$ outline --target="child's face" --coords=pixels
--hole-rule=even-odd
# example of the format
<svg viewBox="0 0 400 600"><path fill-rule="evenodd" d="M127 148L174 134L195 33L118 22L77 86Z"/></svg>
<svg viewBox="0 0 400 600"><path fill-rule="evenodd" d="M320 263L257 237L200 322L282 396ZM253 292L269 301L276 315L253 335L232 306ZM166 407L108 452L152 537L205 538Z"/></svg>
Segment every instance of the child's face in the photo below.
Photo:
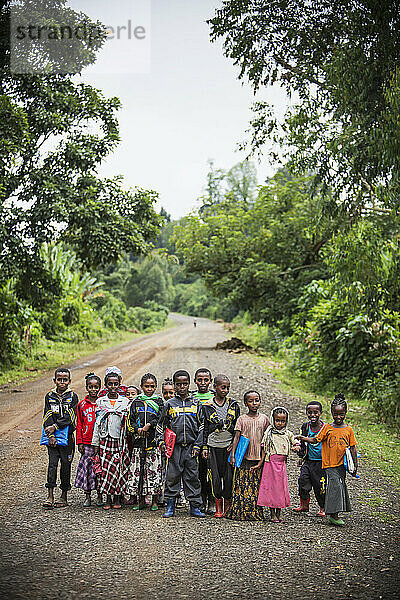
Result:
<svg viewBox="0 0 400 600"><path fill-rule="evenodd" d="M162 390L162 394L165 401L166 400L173 398L175 395L175 390L173 385L171 384L167 384L169 385L165 385Z"/></svg>
<svg viewBox="0 0 400 600"><path fill-rule="evenodd" d="M97 399L98 394L100 390L100 386L99 382L95 379L89 379L87 382L87 386L86 386L88 393L89 397L92 399Z"/></svg>
<svg viewBox="0 0 400 600"><path fill-rule="evenodd" d="M60 372L55 376L54 381L56 386L57 392L62 393L66 391L71 381L71 380L67 372Z"/></svg>
<svg viewBox="0 0 400 600"><path fill-rule="evenodd" d="M118 390L120 386L120 381L117 375L110 375L107 380L105 384L106 387L109 393L114 397L116 397L118 393Z"/></svg>
<svg viewBox="0 0 400 600"><path fill-rule="evenodd" d="M346 415L346 411L343 405L336 405L332 410L332 416L335 424L339 426L341 426L343 423Z"/></svg>
<svg viewBox="0 0 400 600"><path fill-rule="evenodd" d="M214 383L214 388L217 396L221 398L226 398L229 392L230 388L230 381L228 380L223 380L216 383Z"/></svg>
<svg viewBox="0 0 400 600"><path fill-rule="evenodd" d="M148 379L143 382L143 383L141 387L145 395L149 397L153 395L156 389L156 384L154 380L152 379Z"/></svg>
<svg viewBox="0 0 400 600"><path fill-rule="evenodd" d="M209 374L206 372L199 372L196 377L195 382L196 385L199 393L206 393L208 390L211 383L211 379Z"/></svg>
<svg viewBox="0 0 400 600"><path fill-rule="evenodd" d="M308 418L311 423L312 424L316 424L319 420L321 416L321 412L318 405L311 405L307 407L307 411L306 413Z"/></svg>
<svg viewBox="0 0 400 600"><path fill-rule="evenodd" d="M184 375L181 375L176 377L175 383L174 385L177 396L184 398L188 395L189 385L190 385L188 377Z"/></svg>
<svg viewBox="0 0 400 600"><path fill-rule="evenodd" d="M274 425L277 430L281 430L286 426L287 420L287 415L283 413L281 414L279 413L274 415Z"/></svg>
<svg viewBox="0 0 400 600"><path fill-rule="evenodd" d="M248 394L246 398L246 402L245 403L248 408L250 412L257 412L261 404L261 400L258 394L257 394L253 392L249 394Z"/></svg>
<svg viewBox="0 0 400 600"><path fill-rule="evenodd" d="M126 396L129 400L133 400L138 394L137 390L134 388L127 388L126 392Z"/></svg>

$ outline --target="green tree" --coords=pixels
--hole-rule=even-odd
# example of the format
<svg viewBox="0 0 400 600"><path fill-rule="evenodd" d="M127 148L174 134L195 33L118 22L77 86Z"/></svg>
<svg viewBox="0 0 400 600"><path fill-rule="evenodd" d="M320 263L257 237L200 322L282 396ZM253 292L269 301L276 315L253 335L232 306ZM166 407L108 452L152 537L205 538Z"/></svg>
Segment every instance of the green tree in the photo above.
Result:
<svg viewBox="0 0 400 600"><path fill-rule="evenodd" d="M175 242L179 253L183 256L185 267L188 272L202 276L208 289L219 298L224 298L240 310L249 310L254 319L260 319L274 325L280 323L283 329L290 332L290 321L296 309L296 303L304 287L315 278L325 277L328 272L322 261L322 249L338 226L339 221L316 210L317 204L323 200L310 194L311 178L289 178L279 173L260 189L258 196L251 206L227 195L225 201L220 203L211 214L192 214L175 228Z"/></svg>
<svg viewBox="0 0 400 600"><path fill-rule="evenodd" d="M336 192L338 201L344 201L351 206L352 215L358 206L381 205L397 209L399 184L399 154L393 134L393 126L397 121L400 94L398 70L398 57L400 53L400 12L397 0L380 3L373 0L339 0L316 2L298 0L289 3L282 0L232 0L224 2L209 21L212 41L222 38L224 53L240 67L239 77L248 79L255 89L276 83L285 87L289 94L296 93L300 100L289 114L283 128L279 129L267 106L259 102L255 107L255 116L252 122L252 148L257 149L269 139L280 139L292 160L292 165L301 173L311 169L318 173L319 179Z"/></svg>

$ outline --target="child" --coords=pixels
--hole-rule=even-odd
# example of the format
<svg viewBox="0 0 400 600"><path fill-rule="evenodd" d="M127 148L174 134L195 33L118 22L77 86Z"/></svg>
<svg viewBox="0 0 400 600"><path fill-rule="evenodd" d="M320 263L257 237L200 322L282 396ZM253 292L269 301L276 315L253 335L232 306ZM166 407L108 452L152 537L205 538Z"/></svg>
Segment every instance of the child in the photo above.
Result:
<svg viewBox="0 0 400 600"><path fill-rule="evenodd" d="M93 463L94 449L92 445L93 431L95 420L95 414L97 397L101 387L101 379L92 372L85 377L87 394L85 398L78 403L77 412L76 442L81 455L76 474L75 487L82 489L85 493L85 500L82 506L86 508L91 506L91 491L97 489L96 481L96 477L93 471ZM97 493L97 506L103 506L102 496L100 492Z"/></svg>
<svg viewBox="0 0 400 600"><path fill-rule="evenodd" d="M98 398L98 407L96 411L96 419L93 434L92 444L95 448L95 454L99 454L102 471L100 478L99 492L107 494L107 500L103 507L104 510L109 510L112 506L116 509L121 509L121 496L125 491L128 481L130 460L127 446L126 425L126 419L129 401L125 396L121 396L118 392L121 382L121 375L113 371L111 367L106 370L104 384L108 391L107 395Z"/></svg>
<svg viewBox="0 0 400 600"><path fill-rule="evenodd" d="M351 507L345 480L346 470L343 464L346 450L349 446L355 469L351 475L356 476L358 465L356 447L357 442L352 428L344 423L347 410L347 404L344 395L341 393L336 395L331 405L331 411L334 423L326 423L320 431L313 437L300 435L296 438L313 445L322 441L322 468L326 470L327 482L325 504L325 511L330 523L336 526L344 526L344 521L338 517L338 512L351 512Z"/></svg>
<svg viewBox="0 0 400 600"><path fill-rule="evenodd" d="M126 390L125 395L131 403L140 393L140 389L137 387L133 385L131 385L126 387Z"/></svg>
<svg viewBox="0 0 400 600"><path fill-rule="evenodd" d="M198 473L198 463L197 458L203 443L204 416L202 406L189 394L190 377L188 371L179 370L174 373L173 378L175 389L175 397L169 400L165 404L156 429L157 433L157 441L165 451L165 430L168 426L176 435L172 456L168 459L165 488L165 497L167 501L167 509L162 517L174 517L176 500L180 490L180 482L182 477L186 498L190 504L190 515L196 517L205 517L205 513L199 509L202 504L200 483Z"/></svg>
<svg viewBox="0 0 400 600"><path fill-rule="evenodd" d="M268 506L270 509L270 522L277 523L285 522L281 518L281 509L290 506L290 500L286 464L291 449L296 452L300 449L300 444L296 441L293 433L287 429L289 415L287 409L283 407L277 406L272 410L271 415L272 425L269 426L264 435L261 443L262 449L261 454L261 458L256 468L260 468L264 464L257 504L260 506Z"/></svg>
<svg viewBox="0 0 400 600"><path fill-rule="evenodd" d="M299 457L304 459L301 465L300 475L298 481L298 485L300 500L300 507L292 509L295 512L308 512L309 508L311 488L313 490L319 506L319 511L316 516L325 517L324 507L325 501L325 474L322 468L321 449L321 443L317 444L307 444L301 441L301 447L299 453ZM309 420L301 425L301 435L309 437L314 437L323 427L325 423L321 420L322 408L321 402L316 401L310 401L306 407L306 414Z"/></svg>
<svg viewBox="0 0 400 600"><path fill-rule="evenodd" d="M210 370L207 368L200 368L195 372L194 381L197 387L197 391L194 392L193 397L203 405L212 403L215 393L215 392L209 390L212 380L212 376ZM199 456L199 476L201 487L201 493L203 502L203 506L207 514L214 514L214 500L211 491L210 484L207 479L207 461L201 452Z"/></svg>
<svg viewBox="0 0 400 600"><path fill-rule="evenodd" d="M61 367L55 370L54 378L55 388L46 394L43 421L43 428L49 439L48 452L48 466L46 487L48 491L48 496L43 506L49 509L67 506L67 493L71 488L70 480L71 472L71 466L74 454L74 432L76 420L76 410L78 402L78 397L69 387L71 381L70 370ZM63 429L68 426L68 441L67 446L58 445L55 435L56 430ZM54 503L54 489L56 485L58 464L60 460L61 498Z"/></svg>
<svg viewBox="0 0 400 600"><path fill-rule="evenodd" d="M175 395L175 390L173 380L170 378L165 378L162 384L162 394L164 402L174 397Z"/></svg>
<svg viewBox="0 0 400 600"><path fill-rule="evenodd" d="M266 415L258 412L261 402L260 394L256 391L250 390L244 394L244 403L248 410L247 414L239 416L234 428L235 434L231 456L231 465L235 466L235 453L241 434L249 439L249 443L240 467L235 468L234 475L231 504L225 516L229 519L245 521L260 521L264 520L262 508L257 506L257 501L261 476L258 466L261 456L261 441L265 431L269 425L269 421Z"/></svg>
<svg viewBox="0 0 400 600"><path fill-rule="evenodd" d="M137 497L137 503L134 507L135 511L146 507L145 499L148 494L152 496L151 510L158 510L157 495L161 492L162 476L161 453L154 440L156 427L163 405L163 401L155 392L157 385L156 377L149 372L141 377L141 387L143 392L132 401L129 412L127 425L129 430L133 435L133 446L128 487L130 494Z"/></svg>
<svg viewBox="0 0 400 600"><path fill-rule="evenodd" d="M212 494L215 498L216 510L214 517L221 518L228 510L232 493L232 483L233 469L228 459L232 446L235 425L240 414L239 404L231 398L227 398L230 388L230 381L226 375L219 374L214 379L215 396L211 402L204 405L205 420L203 457L207 462Z"/></svg>
<svg viewBox="0 0 400 600"><path fill-rule="evenodd" d="M122 374L121 369L115 366L114 366L106 368L105 377L106 377L108 373L112 373L118 375L120 378L120 384L117 391L119 395L124 396L126 395L127 386L123 385L122 384ZM99 391L98 398L99 398L108 394L108 390L106 386L104 388ZM138 392L139 394L139 389Z"/></svg>

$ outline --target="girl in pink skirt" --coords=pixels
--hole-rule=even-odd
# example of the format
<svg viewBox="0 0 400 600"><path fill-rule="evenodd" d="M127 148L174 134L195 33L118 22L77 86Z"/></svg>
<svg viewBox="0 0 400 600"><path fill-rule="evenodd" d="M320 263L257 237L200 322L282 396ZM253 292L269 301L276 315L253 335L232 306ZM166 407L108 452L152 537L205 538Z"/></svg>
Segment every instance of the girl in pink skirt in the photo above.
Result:
<svg viewBox="0 0 400 600"><path fill-rule="evenodd" d="M264 435L261 443L262 449L261 454L261 458L257 466L259 469L264 464L257 504L260 506L265 506L270 508L270 521L274 523L285 522L281 518L281 509L290 506L290 499L287 474L286 463L291 450L298 452L300 448L299 442L295 440L294 434L287 429L289 415L286 408L278 406L273 409L271 413L271 423Z"/></svg>

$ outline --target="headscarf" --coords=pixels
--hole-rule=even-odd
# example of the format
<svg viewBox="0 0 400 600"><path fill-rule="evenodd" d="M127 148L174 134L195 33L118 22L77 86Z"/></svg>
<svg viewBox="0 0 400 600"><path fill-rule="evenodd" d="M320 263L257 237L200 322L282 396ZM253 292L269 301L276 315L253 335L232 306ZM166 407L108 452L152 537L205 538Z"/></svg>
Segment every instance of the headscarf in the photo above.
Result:
<svg viewBox="0 0 400 600"><path fill-rule="evenodd" d="M116 375L121 378L122 378L122 371L116 366L110 366L112 367L107 367L105 373L105 377L106 379L107 375L112 374Z"/></svg>
<svg viewBox="0 0 400 600"><path fill-rule="evenodd" d="M289 412L285 407L281 406L277 406L272 409L270 416L270 423L271 423L265 432L261 444L263 445L265 452L265 461L269 463L269 458L272 454L276 454L278 453L273 440L273 435L286 436L288 432L287 427L289 419ZM286 424L284 428L279 430L275 428L274 417L274 413L277 411L282 411L287 415ZM289 446L290 449L290 443Z"/></svg>

